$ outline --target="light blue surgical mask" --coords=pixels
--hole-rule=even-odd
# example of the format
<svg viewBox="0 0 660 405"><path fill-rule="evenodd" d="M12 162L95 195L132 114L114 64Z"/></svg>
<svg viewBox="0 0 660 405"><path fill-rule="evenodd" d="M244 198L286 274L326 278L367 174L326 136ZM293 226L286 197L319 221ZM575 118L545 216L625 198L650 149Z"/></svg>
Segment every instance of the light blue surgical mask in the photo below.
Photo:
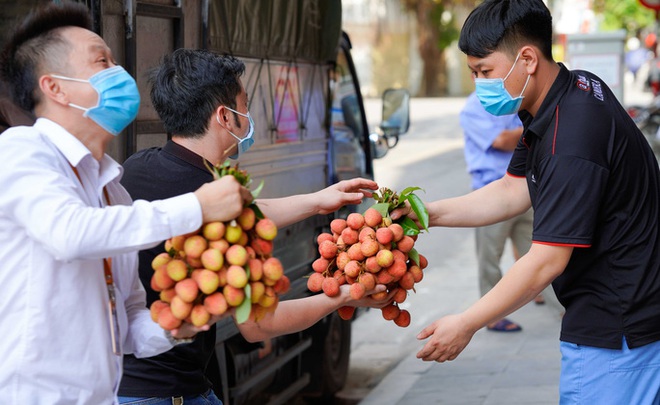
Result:
<svg viewBox="0 0 660 405"><path fill-rule="evenodd" d="M515 98L511 96L504 86L504 82L511 74L520 56L519 52L508 74L503 78L486 79L475 78L475 89L477 97L487 112L497 116L507 115L517 113L523 100L523 94L529 82L530 76L529 74L524 86L519 96Z"/></svg>
<svg viewBox="0 0 660 405"><path fill-rule="evenodd" d="M88 117L115 137L137 117L140 101L140 95L135 81L131 75L120 66L115 66L96 73L87 80L52 74L50 76L61 79L85 83L89 83L99 95L97 105L87 108L69 102L69 106L85 111L83 116Z"/></svg>
<svg viewBox="0 0 660 405"><path fill-rule="evenodd" d="M228 130L228 131L234 138L238 140L237 149L237 154L231 155L230 158L235 159L239 157L242 154L248 151L250 147L254 144L253 133L254 135L254 122L249 112L246 114L241 113L235 110L225 106L225 108L235 113L244 117L248 118L249 122L249 128L248 132L244 138L240 138L232 132ZM216 114L216 119L219 124L221 124L219 117Z"/></svg>

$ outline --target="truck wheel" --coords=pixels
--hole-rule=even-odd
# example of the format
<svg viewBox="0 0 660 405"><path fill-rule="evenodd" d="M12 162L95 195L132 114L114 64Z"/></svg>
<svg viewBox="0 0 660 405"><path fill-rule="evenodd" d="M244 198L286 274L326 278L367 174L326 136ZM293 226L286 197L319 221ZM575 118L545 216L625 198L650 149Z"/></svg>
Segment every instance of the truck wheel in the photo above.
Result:
<svg viewBox="0 0 660 405"><path fill-rule="evenodd" d="M323 378L325 385L324 393L333 395L342 389L346 382L348 371L350 352L351 330L351 323L340 318L337 313L333 313L330 319L330 324L328 332L326 336L324 348L324 361L322 362Z"/></svg>
<svg viewBox="0 0 660 405"><path fill-rule="evenodd" d="M351 341L351 322L342 320L335 311L314 327L312 332L313 340L311 348L307 352L305 360L305 371L309 372L312 382L306 391L309 399L313 399L312 403L332 403L335 394L343 388L347 380Z"/></svg>

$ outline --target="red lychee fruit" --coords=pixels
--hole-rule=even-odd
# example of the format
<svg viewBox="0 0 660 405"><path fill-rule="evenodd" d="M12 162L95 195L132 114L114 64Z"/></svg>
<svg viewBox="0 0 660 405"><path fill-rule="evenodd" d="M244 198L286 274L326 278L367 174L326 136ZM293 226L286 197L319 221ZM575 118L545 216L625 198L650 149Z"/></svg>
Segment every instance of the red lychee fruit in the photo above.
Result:
<svg viewBox="0 0 660 405"><path fill-rule="evenodd" d="M321 273L313 272L309 277L307 282L307 286L310 291L314 292L318 292L322 290L322 284L325 278Z"/></svg>
<svg viewBox="0 0 660 405"><path fill-rule="evenodd" d="M380 225L382 221L383 218L379 211L373 208L370 208L365 211L364 216L365 222L369 227L373 227L374 228Z"/></svg>
<svg viewBox="0 0 660 405"><path fill-rule="evenodd" d="M352 213L347 216L346 222L348 227L357 231L358 230L363 227L365 223L365 219L363 215L359 213Z"/></svg>
<svg viewBox="0 0 660 405"><path fill-rule="evenodd" d="M411 320L410 313L406 310L401 310L399 314L394 320L395 324L400 327L406 327L410 325Z"/></svg>
<svg viewBox="0 0 660 405"><path fill-rule="evenodd" d="M346 220L341 218L337 218L337 219L332 220L330 224L331 231L336 234L341 234L342 231L346 228L347 224L346 225Z"/></svg>
<svg viewBox="0 0 660 405"><path fill-rule="evenodd" d="M346 320L350 320L353 316L355 311L355 307L345 306L341 306L343 307L338 308L337 312L341 319Z"/></svg>
<svg viewBox="0 0 660 405"><path fill-rule="evenodd" d="M404 235L402 239L397 242L397 248L403 252L403 253L407 253L411 251L414 246L414 240L410 236Z"/></svg>
<svg viewBox="0 0 660 405"><path fill-rule="evenodd" d="M333 277L328 277L323 280L322 285L322 289L325 294L330 297L334 297L338 295L339 295L339 284L338 280Z"/></svg>
<svg viewBox="0 0 660 405"><path fill-rule="evenodd" d="M397 305L391 304L381 308L383 318L387 320L394 320L400 314L400 310Z"/></svg>
<svg viewBox="0 0 660 405"><path fill-rule="evenodd" d="M393 233L393 242L397 242L404 236L404 232L403 228L400 224L394 223L388 226L388 227Z"/></svg>
<svg viewBox="0 0 660 405"><path fill-rule="evenodd" d="M384 245L391 243L393 241L394 235L391 229L389 228L384 227L376 230L376 240L380 243Z"/></svg>

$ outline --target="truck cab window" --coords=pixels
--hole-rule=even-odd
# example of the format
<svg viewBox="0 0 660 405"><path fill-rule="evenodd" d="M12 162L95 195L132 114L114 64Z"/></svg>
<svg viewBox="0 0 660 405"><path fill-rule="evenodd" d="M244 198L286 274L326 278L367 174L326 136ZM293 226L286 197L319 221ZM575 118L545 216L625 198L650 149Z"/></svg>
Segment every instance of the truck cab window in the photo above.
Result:
<svg viewBox="0 0 660 405"><path fill-rule="evenodd" d="M365 172L366 159L362 145L362 141L366 135L364 131L366 124L363 120L363 115L361 111L356 85L349 62L344 50L340 49L337 55L336 65L330 73L330 88L332 101L330 130L331 136L331 150L334 162L334 181L350 178Z"/></svg>

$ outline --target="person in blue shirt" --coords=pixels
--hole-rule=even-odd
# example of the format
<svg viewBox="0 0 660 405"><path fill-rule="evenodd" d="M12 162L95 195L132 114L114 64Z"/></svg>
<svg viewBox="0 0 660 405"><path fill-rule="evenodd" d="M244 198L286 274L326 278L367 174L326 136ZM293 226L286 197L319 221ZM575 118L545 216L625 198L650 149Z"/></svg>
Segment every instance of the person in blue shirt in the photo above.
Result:
<svg viewBox="0 0 660 405"><path fill-rule="evenodd" d="M460 124L464 132L465 144L464 152L468 170L471 176L472 188L476 190L504 176L515 148L522 133L522 123L516 114L497 116L488 113L481 104L474 91L467 99L466 103L460 114ZM525 254L530 249L533 221L533 210L529 209L526 213L502 222L476 228L475 236L480 294L482 296L489 292L502 277L500 262L507 239L511 238L516 258ZM521 331L521 326L505 318L487 325L488 330L503 332ZM543 296L539 295L536 299L537 303L543 303Z"/></svg>

